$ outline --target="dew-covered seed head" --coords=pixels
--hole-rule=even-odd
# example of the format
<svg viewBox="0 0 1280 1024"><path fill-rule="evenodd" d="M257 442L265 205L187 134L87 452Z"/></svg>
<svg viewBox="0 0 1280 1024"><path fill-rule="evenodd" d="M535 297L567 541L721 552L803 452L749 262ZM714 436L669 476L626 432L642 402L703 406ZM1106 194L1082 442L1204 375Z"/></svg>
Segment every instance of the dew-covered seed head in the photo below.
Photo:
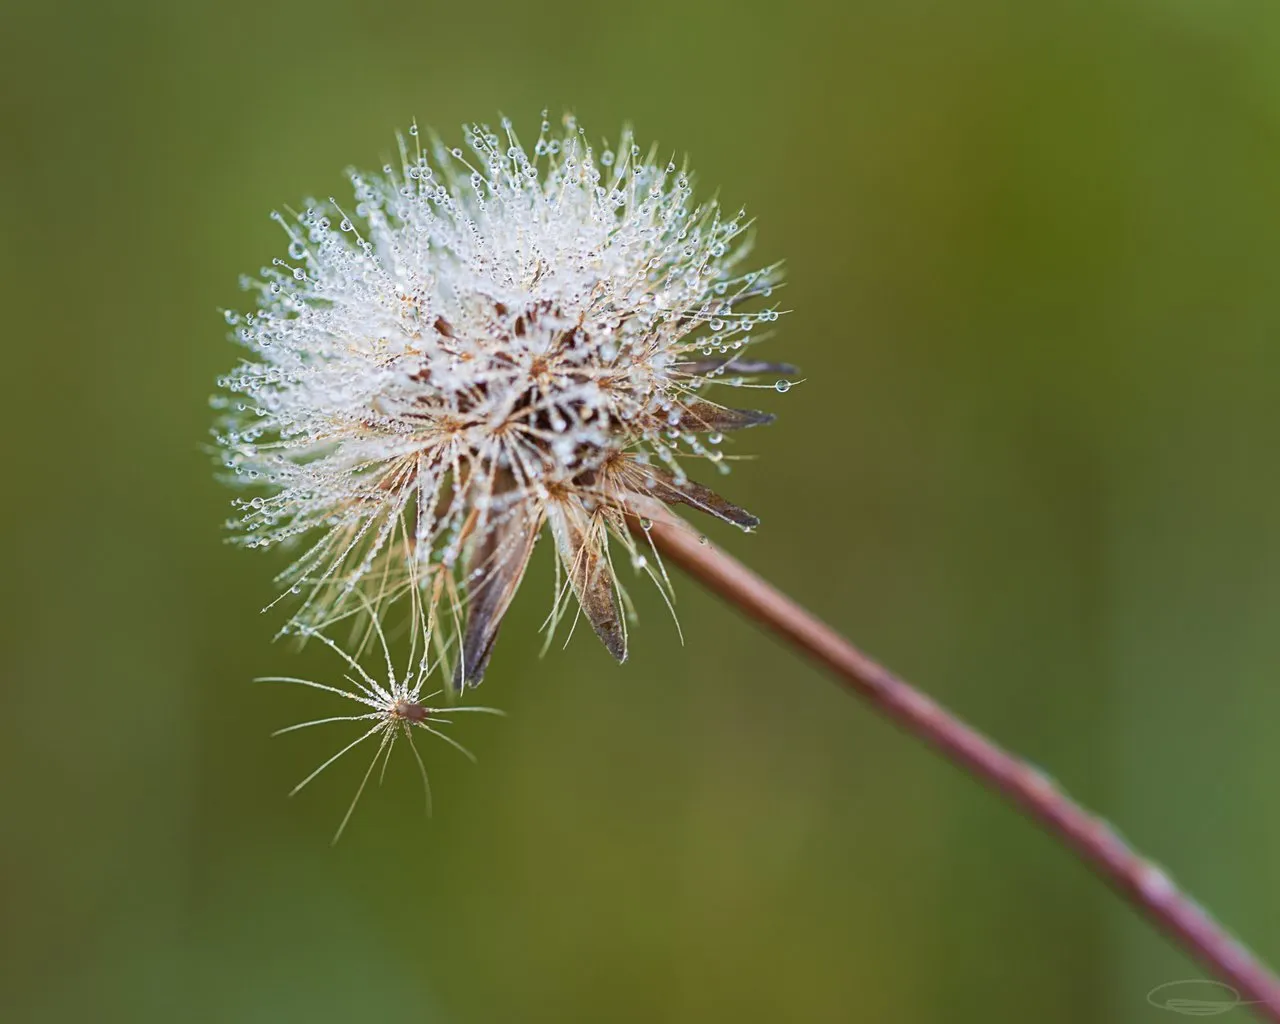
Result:
<svg viewBox="0 0 1280 1024"><path fill-rule="evenodd" d="M249 547L293 545L297 559L282 578L286 593L301 592L298 621L319 625L359 608L349 600L358 587L376 607L405 592L427 607L427 626L453 626L458 682L479 680L498 626L544 524L554 536L568 586L601 639L618 658L625 656L625 625L606 547L610 532L631 544L622 520L672 503L690 505L748 529L756 519L690 480L689 468L705 463L726 472L725 434L767 422L772 417L721 403L728 394L791 368L744 357L744 351L779 314L766 300L777 281L776 268L741 269L748 247L745 213L728 214L714 201L695 203L688 169L644 153L627 132L615 145L595 146L571 117L555 132L545 119L530 152L509 125L464 127L465 147L428 142L414 126L382 173L350 172L351 200L307 201L299 214L275 214L287 235L281 256L247 284L260 303L252 312L226 314L246 358L220 382L231 397L219 437L231 476L258 492L237 501L241 539Z"/></svg>

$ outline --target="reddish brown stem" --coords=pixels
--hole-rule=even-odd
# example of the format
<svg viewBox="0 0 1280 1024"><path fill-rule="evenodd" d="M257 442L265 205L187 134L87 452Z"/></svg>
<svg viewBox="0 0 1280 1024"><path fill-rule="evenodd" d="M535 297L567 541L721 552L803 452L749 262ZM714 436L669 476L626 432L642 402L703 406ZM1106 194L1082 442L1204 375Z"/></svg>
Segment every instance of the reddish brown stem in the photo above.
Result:
<svg viewBox="0 0 1280 1024"><path fill-rule="evenodd" d="M1037 770L1012 755L868 657L824 623L727 554L678 523L657 521L632 530L647 539L668 563L674 563L712 591L830 670L843 686L861 696L910 733L1001 794L1058 839L1142 911L1161 930L1177 939L1192 955L1272 1021L1280 1022L1280 980L1187 896L1162 871L1127 845L1104 821L1088 812Z"/></svg>

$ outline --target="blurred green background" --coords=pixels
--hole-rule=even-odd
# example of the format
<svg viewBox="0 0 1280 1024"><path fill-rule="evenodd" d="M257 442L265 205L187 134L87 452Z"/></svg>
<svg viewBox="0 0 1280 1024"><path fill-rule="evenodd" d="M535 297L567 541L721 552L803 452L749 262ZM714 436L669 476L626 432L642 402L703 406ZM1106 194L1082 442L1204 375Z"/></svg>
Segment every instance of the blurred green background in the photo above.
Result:
<svg viewBox="0 0 1280 1024"><path fill-rule="evenodd" d="M1144 1000L1153 985L1201 974L1047 837L697 589L679 582L683 650L655 592L634 586L643 617L621 669L585 634L539 661L536 629L551 599L550 548L516 601L481 696L512 716L460 725L482 759L475 769L440 744L427 747L438 813L424 822L412 763L401 753L335 850L327 843L364 766L353 759L290 801L288 789L350 734L318 729L270 741L271 729L333 708L324 694L250 686L259 673L337 674L331 655L269 643L278 619L259 616L282 558L223 545L228 499L204 452L213 379L237 358L217 309L247 305L236 280L283 252L270 209L347 190L344 166L378 167L412 117L443 130L509 112L529 135L542 108L572 109L597 139L631 119L640 137L690 154L702 185L759 216L759 260L788 260L787 316L766 353L802 364L807 383L765 400L781 419L739 446L759 452L723 488L765 521L755 536L707 529L875 654L1052 774L1153 856L1272 962L1280 961L1280 528L1280 8L1268 0L1069 3L818 2L484 3L8 3L0 14L0 276L4 338L4 669L0 708L0 1018L14 1022L1019 1021L1173 1020Z"/></svg>

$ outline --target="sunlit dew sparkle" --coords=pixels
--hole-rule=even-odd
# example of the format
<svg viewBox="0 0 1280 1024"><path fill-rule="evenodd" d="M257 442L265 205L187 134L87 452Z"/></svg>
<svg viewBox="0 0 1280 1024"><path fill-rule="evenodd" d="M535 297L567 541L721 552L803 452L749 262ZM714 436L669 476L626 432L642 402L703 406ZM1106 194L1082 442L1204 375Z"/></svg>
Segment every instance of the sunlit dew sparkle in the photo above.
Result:
<svg viewBox="0 0 1280 1024"><path fill-rule="evenodd" d="M676 502L750 529L756 518L690 479L688 465L726 472L725 433L770 421L772 416L716 402L726 386L786 391L792 367L743 357L780 313L771 302L777 267L741 271L749 231L742 210L729 217L715 201L695 203L688 168L643 152L625 131L615 148L593 146L571 116L555 132L545 117L530 155L509 125L465 127L466 149L424 142L416 127L400 139L399 162L376 173L350 172L354 202L311 202L299 213L273 215L287 233L286 254L245 284L261 297L258 310L226 314L248 356L220 382L224 418L217 437L232 477L255 488L238 501L237 537L250 548L293 544L296 558L281 578L282 596L294 594L293 625L318 627L408 594L460 686L480 681L502 619L544 524L555 540L560 572L551 624L574 602L615 657L626 657L626 602L612 567L610 536L628 551L632 565L662 582L661 568L641 553L626 527L626 516L651 517Z"/></svg>

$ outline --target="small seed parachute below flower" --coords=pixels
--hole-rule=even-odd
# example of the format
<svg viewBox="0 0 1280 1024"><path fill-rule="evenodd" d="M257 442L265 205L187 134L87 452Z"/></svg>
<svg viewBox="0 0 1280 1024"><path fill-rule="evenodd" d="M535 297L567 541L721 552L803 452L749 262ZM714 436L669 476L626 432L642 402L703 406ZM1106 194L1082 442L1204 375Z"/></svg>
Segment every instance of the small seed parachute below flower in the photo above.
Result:
<svg viewBox="0 0 1280 1024"><path fill-rule="evenodd" d="M356 206L313 202L291 219L276 215L288 236L288 254L250 283L262 303L251 315L228 315L249 356L221 381L226 418L218 440L235 479L266 491L238 501L240 537L251 548L309 543L281 577L285 594L300 594L293 622L327 630L339 618L364 615L362 593L378 613L410 591L455 690L480 683L501 626L540 535L553 537L561 575L549 624L552 629L572 602L616 659L627 657L626 598L610 556L611 537L644 564L626 529L627 517L650 518L671 504L691 507L748 530L758 519L689 476L687 463L727 472L726 434L770 423L772 414L720 402L725 387L785 391L790 382L756 383L794 369L746 355L781 313L767 302L778 282L777 265L744 272L737 266L749 251L746 214L728 215L714 200L695 204L689 170L647 154L625 132L616 149L594 147L571 117L558 134L545 119L531 156L505 118L500 132L481 125L467 129L467 150L401 139L399 168L387 163L380 174L350 173Z"/></svg>
<svg viewBox="0 0 1280 1024"><path fill-rule="evenodd" d="M402 675L397 675L381 622L374 615L370 620L385 660L386 681L377 679L355 658L325 634L308 626L299 628L337 653L354 674L343 674L354 689L350 690L309 679L282 676L258 677L257 682L296 684L336 694L371 709L364 713L334 716L302 722L275 731L275 736L319 725L342 722L371 723L362 734L336 752L302 780L288 795L294 796L332 764L367 741L377 737L376 750L331 842L337 844L380 760L379 785L385 777L393 746L403 736L417 764L423 787L425 813L430 816L432 809L432 793L426 766L414 740L414 729L423 730L450 745L474 762L477 758L468 748L439 727L453 725L450 716L456 713L480 713L505 716L502 710L483 706L431 706L427 702L445 692L442 688L424 695L425 684L433 669L425 656L418 657L415 643L410 646L409 663Z"/></svg>

